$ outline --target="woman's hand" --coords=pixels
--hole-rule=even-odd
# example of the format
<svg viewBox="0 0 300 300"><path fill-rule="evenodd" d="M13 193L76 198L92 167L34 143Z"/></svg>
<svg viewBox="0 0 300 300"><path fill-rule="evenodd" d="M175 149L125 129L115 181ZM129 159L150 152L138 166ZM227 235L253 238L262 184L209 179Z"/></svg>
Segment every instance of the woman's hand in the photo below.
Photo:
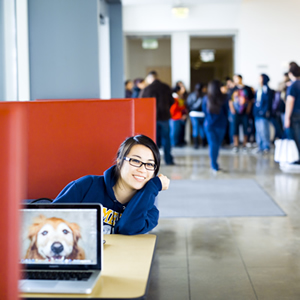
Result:
<svg viewBox="0 0 300 300"><path fill-rule="evenodd" d="M162 174L159 174L158 177L161 181L162 185L162 190L167 190L169 187L170 181L167 177Z"/></svg>
<svg viewBox="0 0 300 300"><path fill-rule="evenodd" d="M290 128L290 118L285 118L284 123L284 127L286 128Z"/></svg>

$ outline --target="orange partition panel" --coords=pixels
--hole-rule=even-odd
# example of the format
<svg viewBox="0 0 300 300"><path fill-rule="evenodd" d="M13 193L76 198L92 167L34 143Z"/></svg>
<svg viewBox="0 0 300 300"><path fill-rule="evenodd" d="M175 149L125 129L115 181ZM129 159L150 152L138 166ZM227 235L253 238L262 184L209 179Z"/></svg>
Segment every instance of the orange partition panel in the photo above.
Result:
<svg viewBox="0 0 300 300"><path fill-rule="evenodd" d="M43 197L55 198L64 186L71 181L88 174L101 174L113 164L118 147L125 138L134 135L134 100L118 100L114 101L108 100L54 100L52 101L33 101L27 103L29 120L28 129L29 133L28 144L28 192L27 199L33 199Z"/></svg>
<svg viewBox="0 0 300 300"><path fill-rule="evenodd" d="M0 134L1 138L0 149L0 198L1 203L0 216L0 300L13 300L18 299L19 259L19 206L25 195L25 153L26 149L25 145L26 139L26 112L25 107L17 103L1 103L0 110Z"/></svg>
<svg viewBox="0 0 300 300"><path fill-rule="evenodd" d="M137 99L132 99L134 100L135 112L135 134L143 134L151 138L155 141L156 141L156 99L154 98L135 98Z"/></svg>
<svg viewBox="0 0 300 300"><path fill-rule="evenodd" d="M156 98L132 98L134 101L134 124L135 128L134 133L135 135L139 134L143 134L151 138L156 141ZM66 100L70 101L75 100L101 100L99 99L54 99L52 100L48 99L38 99L35 101L59 101ZM126 99L110 99L110 101L123 101Z"/></svg>

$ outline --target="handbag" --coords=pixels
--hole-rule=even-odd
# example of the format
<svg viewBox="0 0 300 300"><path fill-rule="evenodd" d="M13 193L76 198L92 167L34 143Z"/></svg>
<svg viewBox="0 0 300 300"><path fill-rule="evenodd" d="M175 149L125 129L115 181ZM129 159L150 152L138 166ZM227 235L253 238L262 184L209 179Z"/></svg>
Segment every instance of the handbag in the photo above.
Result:
<svg viewBox="0 0 300 300"><path fill-rule="evenodd" d="M299 154L297 146L294 140L290 139L281 139L275 141L275 147L274 160L275 162L284 163L292 163L299 160Z"/></svg>

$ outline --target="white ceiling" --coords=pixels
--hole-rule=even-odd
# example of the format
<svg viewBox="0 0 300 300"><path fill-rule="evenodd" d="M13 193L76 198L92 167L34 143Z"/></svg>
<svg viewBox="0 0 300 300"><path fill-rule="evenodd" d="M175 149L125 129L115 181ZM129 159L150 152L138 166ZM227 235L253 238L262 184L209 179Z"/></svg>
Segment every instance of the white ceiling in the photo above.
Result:
<svg viewBox="0 0 300 300"><path fill-rule="evenodd" d="M177 6L181 5L184 6L195 5L199 5L207 3L237 3L243 1L241 0L121 0L123 6L130 6L151 5L164 5Z"/></svg>

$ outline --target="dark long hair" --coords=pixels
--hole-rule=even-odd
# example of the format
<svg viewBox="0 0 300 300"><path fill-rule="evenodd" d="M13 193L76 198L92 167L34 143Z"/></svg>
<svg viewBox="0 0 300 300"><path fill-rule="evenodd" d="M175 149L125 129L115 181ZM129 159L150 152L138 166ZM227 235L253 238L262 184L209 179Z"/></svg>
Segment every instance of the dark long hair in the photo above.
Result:
<svg viewBox="0 0 300 300"><path fill-rule="evenodd" d="M154 177L158 174L160 166L160 153L158 148L154 141L148 137L144 135L138 135L127 138L122 144L121 144L118 150L116 160L116 167L114 171L114 175L116 182L117 182L120 177L120 172L124 162L124 157L126 157L130 151L133 146L138 145L142 145L148 148L152 151L157 168L154 172Z"/></svg>
<svg viewBox="0 0 300 300"><path fill-rule="evenodd" d="M213 80L208 83L208 90L207 95L208 97L207 108L209 112L210 113L215 114L219 114L221 109L221 108L226 100L226 96L221 92L221 82L218 80Z"/></svg>
<svg viewBox="0 0 300 300"><path fill-rule="evenodd" d="M202 98L204 96L203 89L204 86L203 83L199 83L201 82L197 83L196 82L194 89L195 95L196 93L196 98L199 99L197 98Z"/></svg>

